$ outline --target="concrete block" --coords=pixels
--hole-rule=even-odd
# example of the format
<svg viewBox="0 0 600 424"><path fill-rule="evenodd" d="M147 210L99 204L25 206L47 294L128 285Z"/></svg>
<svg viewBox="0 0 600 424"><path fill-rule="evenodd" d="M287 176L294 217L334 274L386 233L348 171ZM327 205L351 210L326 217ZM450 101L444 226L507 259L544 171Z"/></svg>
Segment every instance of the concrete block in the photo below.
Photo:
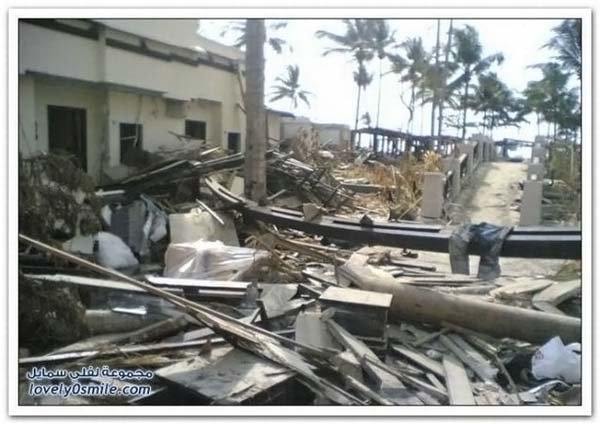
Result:
<svg viewBox="0 0 600 424"><path fill-rule="evenodd" d="M527 179L530 180L536 180L540 181L544 179L545 173L545 169L544 164L540 163L531 163L533 164L529 164L527 172Z"/></svg>
<svg viewBox="0 0 600 424"><path fill-rule="evenodd" d="M433 172L424 172L423 195L422 206L421 211L421 215L426 218L440 218L442 214L442 210L444 201L444 174Z"/></svg>
<svg viewBox="0 0 600 424"><path fill-rule="evenodd" d="M524 183L522 199L521 198L520 220L519 225L524 226L531 226L540 225L542 221L542 207L543 185L543 181L525 181Z"/></svg>

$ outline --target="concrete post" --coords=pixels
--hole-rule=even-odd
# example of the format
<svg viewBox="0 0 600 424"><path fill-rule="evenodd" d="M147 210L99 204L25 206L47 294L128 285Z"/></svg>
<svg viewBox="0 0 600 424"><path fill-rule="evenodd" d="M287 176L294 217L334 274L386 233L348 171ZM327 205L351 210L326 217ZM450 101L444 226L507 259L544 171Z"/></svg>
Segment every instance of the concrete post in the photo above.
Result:
<svg viewBox="0 0 600 424"><path fill-rule="evenodd" d="M546 148L538 145L534 145L532 148L532 154L531 159L532 163L539 163L544 164L546 155Z"/></svg>
<svg viewBox="0 0 600 424"><path fill-rule="evenodd" d="M460 193L461 187L461 177L460 160L455 158L452 162L452 198L453 200L457 199Z"/></svg>
<svg viewBox="0 0 600 424"><path fill-rule="evenodd" d="M465 154L467 154L466 175L468 177L472 174L473 170L473 154L474 146L475 145L462 143L457 145L460 155Z"/></svg>
<svg viewBox="0 0 600 424"><path fill-rule="evenodd" d="M436 219L441 217L444 200L444 174L437 172L424 172L423 196L421 212L422 217Z"/></svg>
<svg viewBox="0 0 600 424"><path fill-rule="evenodd" d="M546 137L542 136L536 136L534 142L535 145L539 146L544 147L547 145L547 141Z"/></svg>
<svg viewBox="0 0 600 424"><path fill-rule="evenodd" d="M540 225L542 222L542 205L543 185L543 181L531 181L524 181L523 193L521 201L520 216L520 220L519 225L524 226L531 226Z"/></svg>
<svg viewBox="0 0 600 424"><path fill-rule="evenodd" d="M527 179L529 180L533 180L542 181L545 175L545 169L543 164L541 163L531 163L533 164L529 164L527 172Z"/></svg>

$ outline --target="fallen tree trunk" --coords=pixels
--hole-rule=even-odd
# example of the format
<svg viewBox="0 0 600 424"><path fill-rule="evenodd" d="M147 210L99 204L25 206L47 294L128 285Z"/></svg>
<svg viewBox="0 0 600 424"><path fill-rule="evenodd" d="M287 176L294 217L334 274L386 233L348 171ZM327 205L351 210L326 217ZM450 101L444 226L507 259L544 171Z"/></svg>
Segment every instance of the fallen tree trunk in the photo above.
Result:
<svg viewBox="0 0 600 424"><path fill-rule="evenodd" d="M581 341L581 320L576 318L476 300L416 287L396 281L391 274L368 265L366 255L354 254L339 270L340 274L348 279L361 289L394 294L390 311L392 320L404 320L435 324L440 324L444 321L497 337L509 337L542 345L554 336L560 336L564 343Z"/></svg>

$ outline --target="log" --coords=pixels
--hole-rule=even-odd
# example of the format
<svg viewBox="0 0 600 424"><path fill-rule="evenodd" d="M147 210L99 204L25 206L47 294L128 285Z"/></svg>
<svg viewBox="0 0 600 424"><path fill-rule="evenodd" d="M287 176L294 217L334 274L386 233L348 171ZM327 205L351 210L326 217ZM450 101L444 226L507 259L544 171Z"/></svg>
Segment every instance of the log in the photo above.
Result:
<svg viewBox="0 0 600 424"><path fill-rule="evenodd" d="M541 345L557 335L566 343L581 341L581 319L542 312L455 296L405 284L398 284L390 274L367 264L367 256L354 253L345 264L338 268L340 274L362 289L394 294L390 311L392 320L401 321L405 320L440 325L443 321L496 337L509 337Z"/></svg>

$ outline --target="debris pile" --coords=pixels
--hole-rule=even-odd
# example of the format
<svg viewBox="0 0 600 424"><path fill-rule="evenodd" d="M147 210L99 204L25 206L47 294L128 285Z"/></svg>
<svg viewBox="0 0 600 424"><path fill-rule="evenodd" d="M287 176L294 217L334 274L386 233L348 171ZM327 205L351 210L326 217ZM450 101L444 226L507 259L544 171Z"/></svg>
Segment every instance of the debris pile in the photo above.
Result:
<svg viewBox="0 0 600 424"><path fill-rule="evenodd" d="M581 322L576 305L581 302L581 281L576 278L540 278L499 275L489 279L450 273L450 262L444 268L398 243L384 246L366 240L393 241L435 236L447 241L437 227L414 224L397 227L376 221L417 219L421 172L440 169L440 157L426 153L421 162L411 159L384 165L365 157L348 165L321 153L315 162L304 162L288 153L270 151L267 156L269 203L261 206L243 198L242 154L171 158L111 185L93 188L83 179L57 177L52 169L24 173L19 255L20 402L24 405L74 404L205 405L569 405L581 403ZM31 383L72 384L71 378L89 386L138 387L138 395L58 396L31 392ZM41 203L50 189L71 196L64 214L56 211L51 203ZM71 227L57 238L57 222ZM378 187L375 191L356 189L360 185ZM97 223L83 225L92 215ZM357 237L339 236L350 230Z"/></svg>

